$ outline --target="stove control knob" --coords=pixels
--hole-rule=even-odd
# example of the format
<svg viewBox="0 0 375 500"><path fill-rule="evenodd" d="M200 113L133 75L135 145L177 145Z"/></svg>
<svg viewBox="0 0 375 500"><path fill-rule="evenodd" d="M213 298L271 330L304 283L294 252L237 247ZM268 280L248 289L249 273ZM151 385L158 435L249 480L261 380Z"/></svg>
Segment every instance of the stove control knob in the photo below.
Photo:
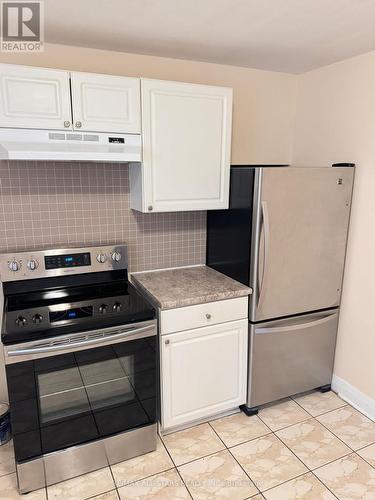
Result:
<svg viewBox="0 0 375 500"><path fill-rule="evenodd" d="M116 312L120 312L122 308L122 307L121 303L115 302L117 303L114 303L113 307L113 311Z"/></svg>
<svg viewBox="0 0 375 500"><path fill-rule="evenodd" d="M112 260L116 262L119 262L120 261L122 256L121 257L121 253L114 251L112 254Z"/></svg>
<svg viewBox="0 0 375 500"><path fill-rule="evenodd" d="M44 317L40 314L35 314L32 318L33 323L38 324L40 324L42 322L43 318Z"/></svg>
<svg viewBox="0 0 375 500"><path fill-rule="evenodd" d="M103 305L100 305L98 309L101 314L103 314L107 313L108 306L105 304L101 304Z"/></svg>
<svg viewBox="0 0 375 500"><path fill-rule="evenodd" d="M20 268L20 263L15 260L14 260L8 263L8 265L9 269L14 272L18 271Z"/></svg>
<svg viewBox="0 0 375 500"><path fill-rule="evenodd" d="M25 318L21 316L17 317L15 321L16 325L20 327L25 326L27 322L26 318Z"/></svg>
<svg viewBox="0 0 375 500"><path fill-rule="evenodd" d="M106 254L102 253L99 253L96 258L99 263L105 263L107 259L107 258Z"/></svg>
<svg viewBox="0 0 375 500"><path fill-rule="evenodd" d="M38 262L34 259L30 259L27 263L27 267L30 271L34 271L38 266Z"/></svg>

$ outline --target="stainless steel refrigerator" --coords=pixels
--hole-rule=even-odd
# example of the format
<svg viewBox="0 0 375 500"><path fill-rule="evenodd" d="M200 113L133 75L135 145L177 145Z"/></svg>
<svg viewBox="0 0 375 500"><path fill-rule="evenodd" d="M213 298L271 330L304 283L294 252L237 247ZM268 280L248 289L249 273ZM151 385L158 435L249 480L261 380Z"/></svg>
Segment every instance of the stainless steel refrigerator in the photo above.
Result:
<svg viewBox="0 0 375 500"><path fill-rule="evenodd" d="M282 166L231 166L230 204L228 210L209 211L207 215L207 265L251 287L253 291L249 303L249 350L248 395L244 411L249 414L255 413L260 405L314 388L329 389L332 377L347 238L354 176L354 165L325 168L309 168Z"/></svg>

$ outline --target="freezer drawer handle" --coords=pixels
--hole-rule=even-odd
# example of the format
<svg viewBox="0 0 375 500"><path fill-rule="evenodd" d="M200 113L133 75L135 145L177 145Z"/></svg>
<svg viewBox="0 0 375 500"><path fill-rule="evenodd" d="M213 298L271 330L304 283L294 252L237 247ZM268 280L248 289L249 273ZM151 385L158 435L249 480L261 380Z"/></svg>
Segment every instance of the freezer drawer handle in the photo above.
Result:
<svg viewBox="0 0 375 500"><path fill-rule="evenodd" d="M310 321L305 323L292 325L288 326L264 328L262 327L255 329L255 334L277 333L297 331L303 329L317 326L318 325L323 324L331 320L338 313L333 313L315 320Z"/></svg>

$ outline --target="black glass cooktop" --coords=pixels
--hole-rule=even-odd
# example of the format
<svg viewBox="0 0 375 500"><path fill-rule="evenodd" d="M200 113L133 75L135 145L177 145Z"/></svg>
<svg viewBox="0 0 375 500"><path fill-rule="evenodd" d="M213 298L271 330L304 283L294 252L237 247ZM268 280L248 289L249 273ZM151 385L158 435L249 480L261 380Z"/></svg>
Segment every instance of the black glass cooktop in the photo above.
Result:
<svg viewBox="0 0 375 500"><path fill-rule="evenodd" d="M151 304L125 279L121 273L111 272L95 274L65 277L57 277L18 283L4 288L5 300L5 310L2 338L3 344L12 344L72 333L150 320L155 318L155 311Z"/></svg>

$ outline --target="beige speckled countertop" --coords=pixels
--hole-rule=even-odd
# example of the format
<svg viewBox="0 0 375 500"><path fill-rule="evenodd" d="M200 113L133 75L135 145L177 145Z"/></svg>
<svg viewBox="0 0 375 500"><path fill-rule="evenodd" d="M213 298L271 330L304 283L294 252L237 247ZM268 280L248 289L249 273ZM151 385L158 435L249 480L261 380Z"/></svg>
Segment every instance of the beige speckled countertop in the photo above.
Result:
<svg viewBox="0 0 375 500"><path fill-rule="evenodd" d="M144 272L132 274L131 278L133 283L139 290L144 292L153 303L161 309L171 309L186 306L228 299L237 297L246 296L253 292L250 288L206 266L199 266L197 267L187 267L157 271Z"/></svg>

